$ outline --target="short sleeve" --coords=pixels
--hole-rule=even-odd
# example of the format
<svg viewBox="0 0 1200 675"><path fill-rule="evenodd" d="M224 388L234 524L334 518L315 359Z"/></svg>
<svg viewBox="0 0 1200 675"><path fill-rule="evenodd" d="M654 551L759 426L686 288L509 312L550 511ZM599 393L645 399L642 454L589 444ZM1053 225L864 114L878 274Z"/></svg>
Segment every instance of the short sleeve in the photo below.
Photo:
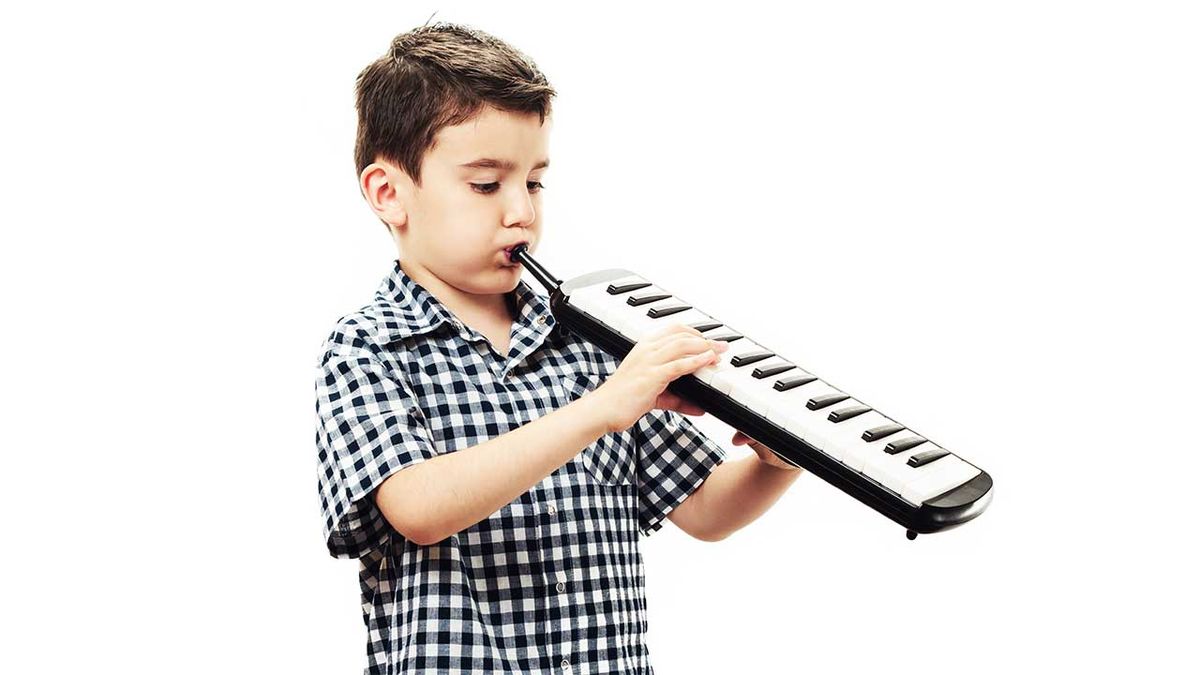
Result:
<svg viewBox="0 0 1200 675"><path fill-rule="evenodd" d="M436 456L420 408L402 380L397 378L370 350L335 343L322 355L316 378L316 442L318 453L319 488L326 543L331 556L338 558L359 558L384 544L395 531L374 502L373 492L385 479L398 470Z"/></svg>
<svg viewBox="0 0 1200 675"><path fill-rule="evenodd" d="M639 528L645 537L662 527L663 519L699 487L714 469L726 459L726 451L710 439L682 414L673 410L653 409L636 423L636 436L639 448L637 474Z"/></svg>

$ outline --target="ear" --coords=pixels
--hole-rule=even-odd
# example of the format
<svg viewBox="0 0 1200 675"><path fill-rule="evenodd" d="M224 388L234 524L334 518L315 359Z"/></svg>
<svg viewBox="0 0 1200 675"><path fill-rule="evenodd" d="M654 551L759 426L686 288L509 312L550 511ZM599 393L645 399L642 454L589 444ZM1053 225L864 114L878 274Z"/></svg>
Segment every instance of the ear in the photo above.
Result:
<svg viewBox="0 0 1200 675"><path fill-rule="evenodd" d="M377 160L364 168L360 175L360 190L369 205L378 217L389 224L391 229L397 230L407 223L407 206L411 193L410 182L406 175L384 160Z"/></svg>

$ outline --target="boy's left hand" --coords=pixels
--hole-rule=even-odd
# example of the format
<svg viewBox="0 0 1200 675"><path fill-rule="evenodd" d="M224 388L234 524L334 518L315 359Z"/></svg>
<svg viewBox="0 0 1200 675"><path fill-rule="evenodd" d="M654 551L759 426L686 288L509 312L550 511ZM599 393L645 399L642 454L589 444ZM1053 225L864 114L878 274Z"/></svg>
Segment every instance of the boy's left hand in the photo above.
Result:
<svg viewBox="0 0 1200 675"><path fill-rule="evenodd" d="M739 445L748 444L755 452L761 461L771 466L781 469L793 471L799 471L801 469L785 462L781 459L769 448L758 441L738 430L733 437L732 441L734 445Z"/></svg>

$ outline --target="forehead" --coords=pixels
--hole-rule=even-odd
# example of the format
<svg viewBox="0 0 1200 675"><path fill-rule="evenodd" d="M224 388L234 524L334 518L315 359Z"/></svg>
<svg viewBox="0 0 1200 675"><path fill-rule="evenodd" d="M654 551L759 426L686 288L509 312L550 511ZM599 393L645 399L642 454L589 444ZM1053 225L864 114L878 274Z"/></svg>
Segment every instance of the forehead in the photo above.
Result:
<svg viewBox="0 0 1200 675"><path fill-rule="evenodd" d="M458 125L443 127L436 136L429 156L439 161L457 165L473 161L483 157L491 157L514 160L519 164L531 165L544 158L547 152L551 120L549 115L542 124L537 113L525 114L513 113L486 107L478 115Z"/></svg>

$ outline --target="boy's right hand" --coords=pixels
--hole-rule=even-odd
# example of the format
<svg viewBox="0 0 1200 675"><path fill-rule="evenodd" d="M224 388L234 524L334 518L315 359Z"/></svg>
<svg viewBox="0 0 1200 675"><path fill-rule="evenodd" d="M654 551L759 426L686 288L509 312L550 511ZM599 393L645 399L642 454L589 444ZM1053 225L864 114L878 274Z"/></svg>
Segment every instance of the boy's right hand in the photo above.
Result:
<svg viewBox="0 0 1200 675"><path fill-rule="evenodd" d="M604 401L608 432L617 433L626 430L653 408L673 410L692 415L703 415L704 409L666 390L667 385L677 378L718 362L720 354L730 347L726 341L705 339L698 330L682 324L674 324L663 330L637 342L618 367L595 391Z"/></svg>

